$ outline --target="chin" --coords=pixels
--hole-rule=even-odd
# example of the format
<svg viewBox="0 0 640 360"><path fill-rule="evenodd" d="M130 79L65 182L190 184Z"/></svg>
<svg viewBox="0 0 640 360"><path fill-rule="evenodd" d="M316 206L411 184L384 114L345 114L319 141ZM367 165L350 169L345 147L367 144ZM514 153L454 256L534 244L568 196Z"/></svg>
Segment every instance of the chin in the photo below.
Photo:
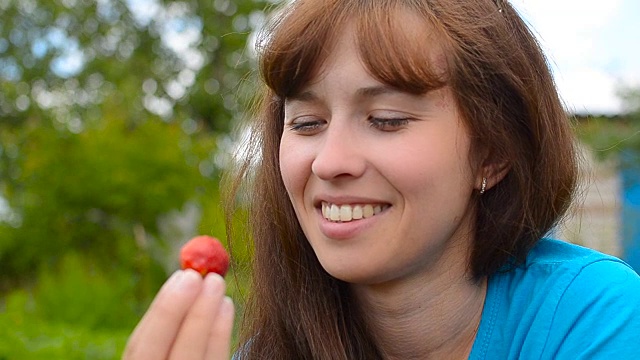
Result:
<svg viewBox="0 0 640 360"><path fill-rule="evenodd" d="M323 263L323 267L329 275L341 281L352 284L369 285L378 284L389 280L389 274L384 274L369 268L361 268L353 265L356 265L351 263L349 267L342 266L330 266L328 263L326 267Z"/></svg>

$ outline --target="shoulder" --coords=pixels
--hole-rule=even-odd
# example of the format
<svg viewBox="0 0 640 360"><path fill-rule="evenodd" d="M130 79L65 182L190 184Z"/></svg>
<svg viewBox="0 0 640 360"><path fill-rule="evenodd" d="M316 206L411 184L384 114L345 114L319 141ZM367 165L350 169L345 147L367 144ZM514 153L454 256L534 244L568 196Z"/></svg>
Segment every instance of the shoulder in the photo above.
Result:
<svg viewBox="0 0 640 360"><path fill-rule="evenodd" d="M610 255L604 254L595 250L567 242L548 238L543 238L538 243L530 252L524 265L525 268L535 266L549 266L553 267L559 265L566 265L570 264L578 267L602 260L611 261L618 263L624 263L620 259Z"/></svg>
<svg viewBox="0 0 640 360"><path fill-rule="evenodd" d="M583 298L596 296L596 290L602 292L597 296L613 295L619 292L627 294L635 298L640 295L640 277L632 268L619 258L577 245L566 242L544 238L530 252L524 264L505 272L496 274L490 281L494 283L499 290L505 291L512 296L525 296L529 298L539 298L551 306L554 302L565 301L574 296Z"/></svg>
<svg viewBox="0 0 640 360"><path fill-rule="evenodd" d="M640 276L620 259L590 249L560 241L543 239L530 253L525 263L508 271L499 273L489 279L489 286L479 336L494 351L504 351L504 358L598 358L604 355L630 355L629 350L635 355L640 354L638 350L628 347L640 342Z"/></svg>
<svg viewBox="0 0 640 360"><path fill-rule="evenodd" d="M554 358L575 359L596 359L614 356L621 358L640 358L640 350L637 345L640 341L640 276L622 260L587 249L574 246L577 259L569 260L571 274L557 291L559 296L554 310L550 315L549 331L544 350L544 354ZM560 266L559 270L565 270L565 266Z"/></svg>
<svg viewBox="0 0 640 360"><path fill-rule="evenodd" d="M602 285L611 290L618 288L632 293L639 290L640 282L640 277L632 268L619 258L577 245L562 241L544 238L530 252L525 263L502 276L516 282L509 285L526 288L527 286L556 288L562 292L567 291L566 296L576 291L585 290L582 285L588 284L588 289L591 294L597 285ZM620 283L625 285L620 287Z"/></svg>

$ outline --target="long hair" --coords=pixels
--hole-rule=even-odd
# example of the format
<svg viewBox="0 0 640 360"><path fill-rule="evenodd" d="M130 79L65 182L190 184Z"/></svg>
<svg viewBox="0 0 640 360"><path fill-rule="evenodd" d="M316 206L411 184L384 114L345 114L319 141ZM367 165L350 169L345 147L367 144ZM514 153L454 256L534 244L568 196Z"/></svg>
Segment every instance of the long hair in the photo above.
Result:
<svg viewBox="0 0 640 360"><path fill-rule="evenodd" d="M484 0L297 0L278 11L258 42L259 68L265 87L255 117L252 145L255 153L249 155L235 184L250 176L249 221L254 249L252 285L242 330L242 359L375 359L381 357L346 284L328 275L321 266L301 229L283 183L279 167L279 146L284 124L284 101L299 91L314 78L347 23L356 25L358 47L363 63L372 76L384 83L406 92L420 94L446 85L451 88L460 114L470 133L472 142L472 160L505 164L509 169L505 178L481 196L475 195L476 214L474 235L469 267L478 280L522 261L535 243L557 223L569 206L576 185L577 169L575 146L569 121L558 95L545 58L535 38L517 13L506 1ZM421 42L407 41L407 31L397 21L398 10L407 10L420 16L433 32L432 37L418 36ZM436 41L445 50L446 74L439 73L428 57L431 41Z"/></svg>

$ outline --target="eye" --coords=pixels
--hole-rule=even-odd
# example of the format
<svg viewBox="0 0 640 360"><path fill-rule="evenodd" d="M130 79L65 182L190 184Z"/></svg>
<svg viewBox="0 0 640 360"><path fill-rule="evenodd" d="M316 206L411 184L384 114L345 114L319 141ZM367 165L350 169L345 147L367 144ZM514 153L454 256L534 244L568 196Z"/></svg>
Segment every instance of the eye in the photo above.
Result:
<svg viewBox="0 0 640 360"><path fill-rule="evenodd" d="M294 119L288 126L291 131L298 133L302 135L312 135L318 132L323 127L326 122L323 120L318 118L307 116Z"/></svg>
<svg viewBox="0 0 640 360"><path fill-rule="evenodd" d="M371 117L368 119L370 126L378 130L391 132L392 131L396 131L406 127L410 120L407 118L389 118L375 117Z"/></svg>

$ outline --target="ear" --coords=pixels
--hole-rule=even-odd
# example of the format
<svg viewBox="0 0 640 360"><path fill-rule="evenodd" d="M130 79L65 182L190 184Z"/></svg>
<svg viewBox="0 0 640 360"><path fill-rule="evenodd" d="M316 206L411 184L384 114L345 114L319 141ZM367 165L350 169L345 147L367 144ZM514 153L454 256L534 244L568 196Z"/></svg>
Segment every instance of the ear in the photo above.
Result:
<svg viewBox="0 0 640 360"><path fill-rule="evenodd" d="M503 161L492 161L487 159L480 168L476 177L475 182L475 187L478 191L482 190L484 178L486 178L485 191L487 191L492 188L501 181L502 181L509 171L511 167L509 162L505 160Z"/></svg>

